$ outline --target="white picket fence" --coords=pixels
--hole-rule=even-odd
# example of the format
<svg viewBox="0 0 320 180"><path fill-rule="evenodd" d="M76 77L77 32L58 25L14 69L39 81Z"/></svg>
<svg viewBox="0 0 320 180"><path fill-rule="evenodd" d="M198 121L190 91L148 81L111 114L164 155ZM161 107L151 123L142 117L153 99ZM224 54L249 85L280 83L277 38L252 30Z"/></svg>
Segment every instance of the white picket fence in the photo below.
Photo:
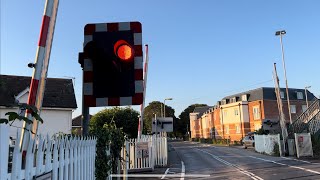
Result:
<svg viewBox="0 0 320 180"><path fill-rule="evenodd" d="M166 166L167 164L168 159L167 144L167 138L166 136L164 133L157 135L142 135L140 139L129 139L129 140L125 142L125 145L121 152L122 158L126 161L122 165L121 169L124 170L128 170L129 172L133 172L149 170L153 170L155 166ZM137 148L137 144L140 142L147 142L148 144L148 156L146 157L142 157L138 155Z"/></svg>
<svg viewBox="0 0 320 180"><path fill-rule="evenodd" d="M12 162L9 162L9 140L8 125L4 124L0 124L0 180L19 180L23 179L28 180L42 175L54 180L60 179L71 180L90 180L95 179L95 161L96 139L92 137L56 137L52 139L48 136L39 136L33 139L30 133L27 136L30 142L25 155L20 149L20 133L17 131L17 140L13 148L12 158ZM26 159L23 166L22 159ZM9 164L11 168L7 169Z"/></svg>
<svg viewBox="0 0 320 180"><path fill-rule="evenodd" d="M280 139L280 135L279 134L275 135L256 135L255 133L254 137L255 141L255 150L260 153L265 153L271 155L273 154L273 152L275 144L278 144L279 146L280 155L282 155Z"/></svg>

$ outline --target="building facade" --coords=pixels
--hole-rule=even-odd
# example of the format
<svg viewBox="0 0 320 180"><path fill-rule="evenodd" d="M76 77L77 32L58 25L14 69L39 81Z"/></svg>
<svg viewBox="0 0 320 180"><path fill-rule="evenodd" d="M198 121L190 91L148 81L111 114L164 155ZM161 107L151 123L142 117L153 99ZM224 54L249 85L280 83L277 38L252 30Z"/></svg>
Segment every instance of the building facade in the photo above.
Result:
<svg viewBox="0 0 320 180"><path fill-rule="evenodd" d="M194 126L190 126L191 130L191 137L198 138L202 138L231 139L231 141L238 141L250 132L258 130L262 127L264 120L270 120L275 122L279 122L279 113L278 104L275 92L275 88L266 87L259 88L236 94L225 97L214 106L203 111L199 117L199 109L195 109L194 113L190 113L190 124L194 124ZM292 121L295 121L301 113L307 109L307 100L310 105L316 97L310 92L303 89L288 88L289 95ZM285 88L280 88L280 94L283 105L283 110L287 124L290 123L286 92Z"/></svg>

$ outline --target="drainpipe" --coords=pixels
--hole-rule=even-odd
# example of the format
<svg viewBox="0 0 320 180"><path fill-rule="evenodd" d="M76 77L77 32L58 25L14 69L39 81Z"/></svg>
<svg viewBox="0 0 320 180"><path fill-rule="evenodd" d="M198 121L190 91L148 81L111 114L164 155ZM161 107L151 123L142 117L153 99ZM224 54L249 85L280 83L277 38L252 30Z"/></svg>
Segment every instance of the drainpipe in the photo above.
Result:
<svg viewBox="0 0 320 180"><path fill-rule="evenodd" d="M223 139L225 139L224 132L224 128L223 115L223 108L221 106L221 115L222 125Z"/></svg>
<svg viewBox="0 0 320 180"><path fill-rule="evenodd" d="M242 117L241 111L241 107L240 109L241 103L237 104L239 105L239 110L240 120L241 130L242 140L244 136L244 131L243 133L244 129L244 123L242 123L241 115ZM242 126L242 124L243 124L243 125Z"/></svg>

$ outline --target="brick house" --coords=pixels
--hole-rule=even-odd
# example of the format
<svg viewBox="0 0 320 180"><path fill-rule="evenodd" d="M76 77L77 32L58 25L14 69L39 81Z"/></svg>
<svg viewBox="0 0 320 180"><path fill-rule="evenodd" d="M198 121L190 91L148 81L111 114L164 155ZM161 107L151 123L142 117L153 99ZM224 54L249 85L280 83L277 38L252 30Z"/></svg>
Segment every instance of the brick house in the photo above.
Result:
<svg viewBox="0 0 320 180"><path fill-rule="evenodd" d="M259 88L240 93L225 97L221 101L217 101L217 105L213 106L212 110L207 110L202 113L200 118L198 115L197 120L194 120L194 124L199 123L199 126L190 126L190 128L199 128L194 130L196 137L207 138L207 134L208 130L203 130L201 125L205 123L205 128L210 129L214 129L215 138L224 138L238 141L249 132L251 132L260 129L264 120L271 120L275 122L279 122L279 112L276 98L275 89L270 87L262 87ZM293 121L303 112L307 109L306 100L305 89L288 88L289 93L292 121ZM287 123L289 123L289 115L285 88L281 88L280 92L283 105L283 110ZM315 97L311 92L307 91L307 99L310 105ZM211 117L211 122L214 121L208 127L205 121L209 121L208 116ZM190 119L190 123L192 123L191 118Z"/></svg>
<svg viewBox="0 0 320 180"><path fill-rule="evenodd" d="M81 135L82 133L82 115L80 115L72 119L72 133L76 135ZM89 119L91 119L92 115L89 115Z"/></svg>
<svg viewBox="0 0 320 180"><path fill-rule="evenodd" d="M39 123L39 133L52 135L59 132L70 134L71 132L71 125L72 115L73 111L77 108L76 98L75 97L72 79L47 78L46 83L46 88L44 93L44 97L41 111L40 115L44 121L44 124ZM0 118L6 118L5 113L10 112L18 112L17 103L27 103L29 91L30 81L31 83L31 77L8 75L0 75ZM23 123L20 121L15 121L10 127L9 132L10 136L15 137L18 129L20 131Z"/></svg>
<svg viewBox="0 0 320 180"><path fill-rule="evenodd" d="M208 134L209 128L208 121L206 116L203 116L204 113L211 108L213 107L211 106L204 106L200 107L195 107L194 112L189 114L190 118L190 122L191 138L197 138L204 137L208 138Z"/></svg>

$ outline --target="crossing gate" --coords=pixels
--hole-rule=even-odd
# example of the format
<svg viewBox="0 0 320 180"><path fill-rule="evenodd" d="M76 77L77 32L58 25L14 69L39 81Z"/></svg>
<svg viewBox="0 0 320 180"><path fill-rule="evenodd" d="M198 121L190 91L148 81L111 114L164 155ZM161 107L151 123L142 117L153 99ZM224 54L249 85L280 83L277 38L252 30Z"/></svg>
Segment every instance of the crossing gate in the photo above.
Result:
<svg viewBox="0 0 320 180"><path fill-rule="evenodd" d="M165 134L166 133L162 133L158 135L142 135L140 139L130 139L126 141L124 147L122 148L121 155L125 162L126 163L122 163L122 171L132 172L153 171L155 166L167 166L167 155L168 157L167 148L167 138Z"/></svg>

